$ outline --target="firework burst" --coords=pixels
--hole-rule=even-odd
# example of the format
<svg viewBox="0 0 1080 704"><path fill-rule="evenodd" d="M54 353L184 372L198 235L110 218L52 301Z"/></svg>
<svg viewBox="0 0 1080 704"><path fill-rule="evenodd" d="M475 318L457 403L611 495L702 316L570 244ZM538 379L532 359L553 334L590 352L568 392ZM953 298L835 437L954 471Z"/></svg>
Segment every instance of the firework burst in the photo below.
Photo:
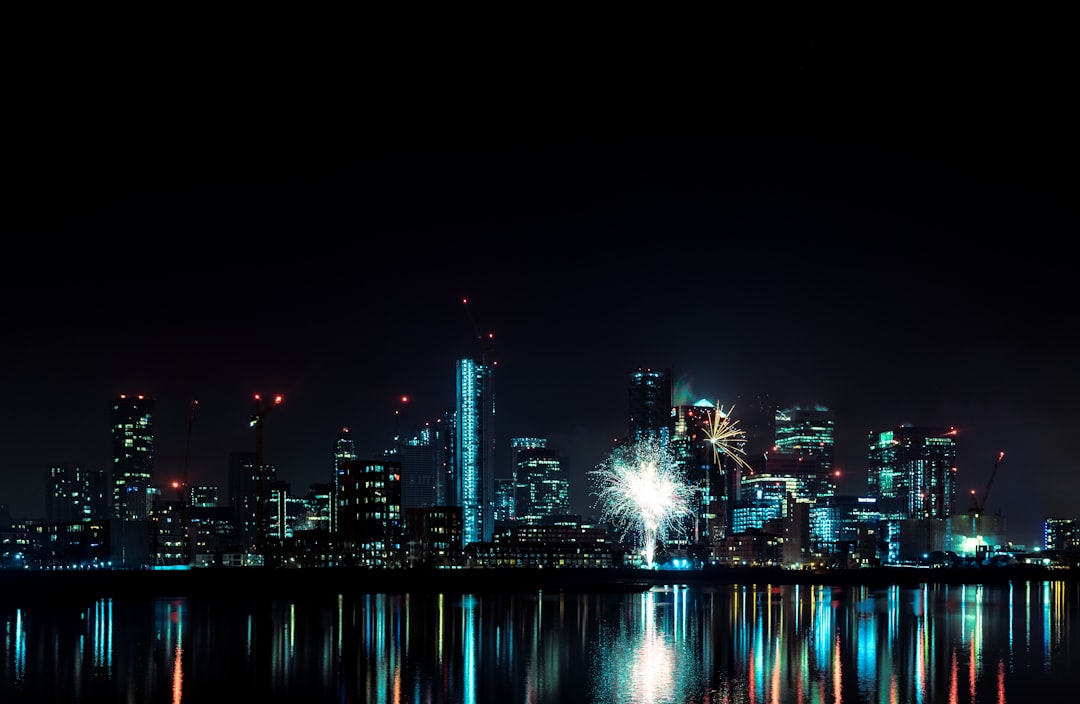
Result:
<svg viewBox="0 0 1080 704"><path fill-rule="evenodd" d="M722 469L721 457L725 455L731 457L739 466L753 474L753 468L747 463L743 447L745 432L738 428L738 420L731 420L731 415L734 410L734 405L727 413L718 402L713 410L708 411L704 430L707 440L712 445L714 463Z"/></svg>
<svg viewBox="0 0 1080 704"><path fill-rule="evenodd" d="M647 567L652 568L656 543L672 534L682 534L685 530L684 519L692 514L692 498L695 490L685 481L670 450L658 440L645 439L628 446L616 449L610 457L591 472L596 485L597 500L602 510L602 520L609 522L622 533L624 540L640 540Z"/></svg>

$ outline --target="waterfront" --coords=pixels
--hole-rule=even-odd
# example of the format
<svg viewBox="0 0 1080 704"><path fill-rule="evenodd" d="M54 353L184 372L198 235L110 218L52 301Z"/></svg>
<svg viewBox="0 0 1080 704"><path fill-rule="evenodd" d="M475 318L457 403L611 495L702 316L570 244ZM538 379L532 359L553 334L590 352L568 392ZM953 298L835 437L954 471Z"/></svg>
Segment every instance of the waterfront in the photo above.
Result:
<svg viewBox="0 0 1080 704"><path fill-rule="evenodd" d="M303 598L85 597L74 592L59 600L0 606L0 701L171 702L244 699L268 702L638 702L642 704L728 702L1022 702L1035 692L1048 701L1067 697L1080 682L1080 588L1075 581L1047 580L992 584L853 585L797 584L655 585L639 591L534 591L511 593L314 593Z"/></svg>

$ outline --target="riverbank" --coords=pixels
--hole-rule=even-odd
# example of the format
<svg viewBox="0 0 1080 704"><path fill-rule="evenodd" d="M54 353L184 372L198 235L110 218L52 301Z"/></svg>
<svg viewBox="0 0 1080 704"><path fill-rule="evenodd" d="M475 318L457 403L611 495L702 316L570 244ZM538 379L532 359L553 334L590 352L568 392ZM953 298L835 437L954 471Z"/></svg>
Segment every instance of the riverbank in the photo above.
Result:
<svg viewBox="0 0 1080 704"><path fill-rule="evenodd" d="M701 587L734 584L798 584L844 586L917 586L921 584L987 584L1076 579L1073 571L1023 565L1003 567L934 569L891 567L851 570L810 571L760 567L712 567L696 570L502 568L446 569L309 568L303 569L276 569L251 567L205 568L177 570L0 570L0 593L8 604L14 601L69 600L74 597L155 598L186 597L226 598L300 598L330 594L409 593L515 593L544 591L567 592L641 592L655 586L678 585Z"/></svg>

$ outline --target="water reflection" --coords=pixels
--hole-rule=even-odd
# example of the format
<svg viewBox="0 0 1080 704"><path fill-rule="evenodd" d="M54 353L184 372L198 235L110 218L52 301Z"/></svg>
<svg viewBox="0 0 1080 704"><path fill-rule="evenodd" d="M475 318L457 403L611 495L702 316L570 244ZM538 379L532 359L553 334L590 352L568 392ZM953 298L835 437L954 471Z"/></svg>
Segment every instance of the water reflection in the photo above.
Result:
<svg viewBox="0 0 1080 704"><path fill-rule="evenodd" d="M1070 582L1037 582L995 586L854 587L741 585L710 588L658 587L640 594L412 595L342 595L333 599L218 602L192 599L98 600L83 606L0 607L0 701L184 701L225 700L375 702L635 702L640 704L738 702L769 704L784 702L1021 702L1036 690L1046 699L1073 694L1080 670L1078 585Z"/></svg>

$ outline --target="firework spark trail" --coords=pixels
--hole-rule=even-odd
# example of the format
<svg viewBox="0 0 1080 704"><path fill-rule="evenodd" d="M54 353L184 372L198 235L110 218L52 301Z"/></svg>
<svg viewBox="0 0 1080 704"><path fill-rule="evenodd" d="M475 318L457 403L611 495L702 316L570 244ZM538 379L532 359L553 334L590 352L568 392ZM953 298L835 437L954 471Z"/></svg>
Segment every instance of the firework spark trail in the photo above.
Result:
<svg viewBox="0 0 1080 704"><path fill-rule="evenodd" d="M753 469L744 458L745 452L742 446L745 435L744 431L738 428L738 420L731 420L731 415L734 410L734 405L727 413L717 401L715 409L708 412L705 434L713 449L713 458L716 465L722 469L721 456L725 455L729 456L744 469L753 474Z"/></svg>
<svg viewBox="0 0 1080 704"><path fill-rule="evenodd" d="M692 514L692 498L695 490L685 481L669 449L657 440L645 439L626 447L619 448L604 462L591 472L597 485L596 495L603 512L602 519L609 522L623 534L624 539L640 538L648 568L652 568L656 541L665 539L669 534L682 534L685 530L684 519Z"/></svg>

